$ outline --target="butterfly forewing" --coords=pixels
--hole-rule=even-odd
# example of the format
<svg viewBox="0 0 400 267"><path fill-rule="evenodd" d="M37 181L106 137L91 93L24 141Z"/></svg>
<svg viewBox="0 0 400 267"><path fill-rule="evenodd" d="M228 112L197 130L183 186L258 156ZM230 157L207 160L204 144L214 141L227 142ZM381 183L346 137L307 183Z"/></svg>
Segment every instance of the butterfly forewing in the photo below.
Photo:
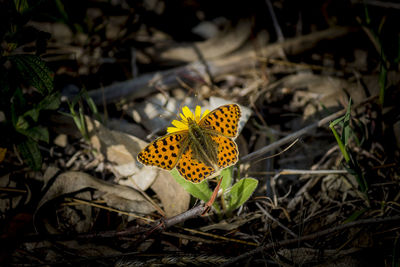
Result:
<svg viewBox="0 0 400 267"><path fill-rule="evenodd" d="M182 132L180 133L172 133L157 139L151 143L138 154L138 159L142 164L159 167L163 169L169 170L173 169L176 165L181 155L184 148L185 141L187 137L187 132Z"/></svg>
<svg viewBox="0 0 400 267"><path fill-rule="evenodd" d="M240 107L236 104L228 104L230 105L225 105L218 108L212 111L208 114L200 121L199 125L206 129L210 129L223 135L227 137L236 137L238 130L238 125L240 118L241 114Z"/></svg>

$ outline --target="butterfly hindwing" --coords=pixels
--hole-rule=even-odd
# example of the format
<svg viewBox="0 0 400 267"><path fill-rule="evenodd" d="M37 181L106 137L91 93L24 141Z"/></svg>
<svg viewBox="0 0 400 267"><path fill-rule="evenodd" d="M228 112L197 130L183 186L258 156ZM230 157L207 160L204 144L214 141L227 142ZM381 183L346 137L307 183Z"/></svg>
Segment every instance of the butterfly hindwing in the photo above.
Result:
<svg viewBox="0 0 400 267"><path fill-rule="evenodd" d="M163 169L169 170L173 169L176 165L180 157L182 147L184 142L187 137L187 132L185 133L174 133L161 137L157 139L152 142L138 154L138 159L142 164L147 165L159 167Z"/></svg>
<svg viewBox="0 0 400 267"><path fill-rule="evenodd" d="M196 183L200 182L215 172L214 168L203 163L194 158L193 157L193 152L189 145L182 155L179 161L176 166L177 170L178 170L182 177L191 182Z"/></svg>
<svg viewBox="0 0 400 267"><path fill-rule="evenodd" d="M208 114L200 121L199 125L207 129L210 129L223 135L227 137L236 137L238 130L238 125L241 114L240 107L236 104L229 104L220 107L212 111Z"/></svg>
<svg viewBox="0 0 400 267"><path fill-rule="evenodd" d="M217 144L218 144L218 161L217 163L220 168L225 168L234 165L238 160L238 156L239 154L237 146L235 142L231 139L220 135L216 136L211 136L212 140Z"/></svg>

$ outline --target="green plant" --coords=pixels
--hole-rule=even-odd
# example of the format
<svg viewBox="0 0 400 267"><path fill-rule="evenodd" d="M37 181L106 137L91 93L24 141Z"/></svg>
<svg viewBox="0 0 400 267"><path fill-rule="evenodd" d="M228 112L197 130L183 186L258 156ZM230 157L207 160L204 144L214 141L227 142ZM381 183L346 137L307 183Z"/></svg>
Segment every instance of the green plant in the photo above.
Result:
<svg viewBox="0 0 400 267"><path fill-rule="evenodd" d="M90 143L89 136L89 135L87 131L86 123L84 111L84 105L82 100L84 100L87 104L89 108L98 121L102 121L102 120L99 114L96 106L93 100L88 95L86 91L87 90L81 90L81 92L71 101L67 101L69 107L70 113L66 113L62 112L61 113L66 116L72 117L76 126L85 140ZM76 112L76 107L78 104L78 109Z"/></svg>
<svg viewBox="0 0 400 267"><path fill-rule="evenodd" d="M253 193L256 188L258 184L257 180L253 178L244 178L236 182L232 187L232 173L233 167L229 167L221 171L220 179L223 179L221 183L221 189L223 190L223 194L221 196L221 204L225 213L229 216L234 210L238 208L246 202ZM192 183L186 180L180 176L179 172L174 168L171 173L177 182L188 192L193 196L205 202L206 202L211 198L212 192L208 185L208 183L204 181L198 184ZM214 202L213 206L217 213L218 214L222 214L221 209L219 205Z"/></svg>
<svg viewBox="0 0 400 267"><path fill-rule="evenodd" d="M31 9L26 1L20 0L15 0L14 2L10 2L8 6L13 18L19 18L18 23L9 23L7 32L1 34L2 41L4 50L1 50L0 63L0 92L2 96L0 101L1 111L4 115L0 125L1 132L4 136L0 142L0 147L7 148L11 148L14 144L23 158L30 167L35 170L41 169L42 157L39 148L39 142L49 142L49 133L42 120L42 114L49 110L54 110L58 108L60 104L60 93L53 90L53 74L42 59L38 55L28 54L16 54L14 50L29 41L21 37L21 34L28 30L23 26L28 20ZM35 30L28 28L30 32Z"/></svg>
<svg viewBox="0 0 400 267"><path fill-rule="evenodd" d="M357 161L353 156L348 146L351 137L355 136L350 124L351 118L351 100L350 98L347 110L345 115L333 121L329 126L333 133L338 144L345 161L344 165L348 172L356 177L358 184L360 188L361 192L366 193L368 189L368 185L366 180L363 174ZM342 129L341 137L338 133L335 128L336 125L340 125Z"/></svg>
<svg viewBox="0 0 400 267"><path fill-rule="evenodd" d="M387 90L390 85L388 83L388 72L391 66L397 69L400 61L400 36L395 27L387 26L385 25L391 25L390 21L392 20L397 21L397 18L391 16L386 14L380 14L373 9L369 9L367 4L364 2L364 20L359 19L360 24L364 26L364 29L374 45L379 55L379 75L378 79L379 89L379 102L381 106L384 106L386 100L385 97Z"/></svg>

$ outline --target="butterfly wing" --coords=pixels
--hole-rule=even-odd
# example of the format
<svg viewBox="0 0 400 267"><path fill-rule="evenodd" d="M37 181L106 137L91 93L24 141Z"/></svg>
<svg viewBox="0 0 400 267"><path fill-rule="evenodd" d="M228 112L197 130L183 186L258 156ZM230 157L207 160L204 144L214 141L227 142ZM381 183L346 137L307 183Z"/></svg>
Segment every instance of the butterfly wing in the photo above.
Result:
<svg viewBox="0 0 400 267"><path fill-rule="evenodd" d="M153 141L139 153L137 157L139 162L145 165L154 166L159 167L166 170L170 170L174 168L180 158L185 145L188 133L186 132L178 132L176 133L168 134Z"/></svg>
<svg viewBox="0 0 400 267"><path fill-rule="evenodd" d="M211 136L212 140L216 143L218 144L218 157L217 155L218 160L217 164L221 169L224 168L234 165L238 160L238 156L239 154L238 149L236 144L232 139L219 135L214 135L216 136Z"/></svg>
<svg viewBox="0 0 400 267"><path fill-rule="evenodd" d="M212 111L208 114L200 121L199 125L206 129L210 129L214 131L227 137L236 137L238 130L238 125L241 115L241 111L239 105L235 104L229 104L220 107Z"/></svg>
<svg viewBox="0 0 400 267"><path fill-rule="evenodd" d="M183 152L181 157L179 161L176 166L177 170L178 170L182 177L191 182L196 183L200 182L215 172L214 168L203 163L194 158L193 157L193 152L189 145L185 151Z"/></svg>

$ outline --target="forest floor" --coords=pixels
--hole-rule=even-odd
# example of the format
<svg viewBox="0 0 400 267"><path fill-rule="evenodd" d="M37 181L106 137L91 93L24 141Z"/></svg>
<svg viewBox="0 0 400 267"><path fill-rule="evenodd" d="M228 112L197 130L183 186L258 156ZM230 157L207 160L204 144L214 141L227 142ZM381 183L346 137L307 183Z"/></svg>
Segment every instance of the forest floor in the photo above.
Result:
<svg viewBox="0 0 400 267"><path fill-rule="evenodd" d="M302 1L155 1L59 1L44 2L10 1L2 10L1 85L0 195L1 233L0 265L23 266L71 265L86 266L162 266L166 265L279 266L400 266L400 170L399 166L400 140L400 33L399 28L400 4L380 1L307 1L308 6ZM185 182L178 173L140 164L136 156L150 142L163 135L185 106L194 111L196 106L211 110L233 102L240 105L239 135L235 138L239 153L238 162L221 173L223 180L214 204L207 210L204 206L217 184L215 177L200 184Z"/></svg>

